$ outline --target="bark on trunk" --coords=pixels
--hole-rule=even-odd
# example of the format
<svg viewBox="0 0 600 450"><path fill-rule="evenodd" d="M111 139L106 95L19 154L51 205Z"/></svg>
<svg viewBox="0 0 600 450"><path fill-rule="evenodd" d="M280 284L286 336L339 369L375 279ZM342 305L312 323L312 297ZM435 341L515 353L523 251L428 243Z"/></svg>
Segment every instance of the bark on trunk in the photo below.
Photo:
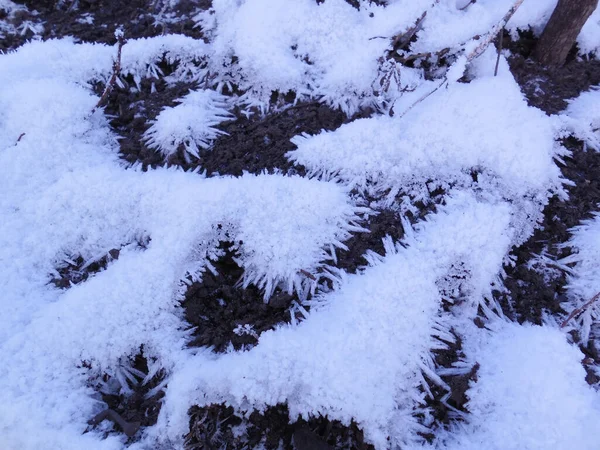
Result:
<svg viewBox="0 0 600 450"><path fill-rule="evenodd" d="M559 66L565 63L568 54L575 42L583 26L589 17L598 6L598 0L559 0L557 5L547 25L544 30L534 51L534 58L544 65L553 66Z"/></svg>

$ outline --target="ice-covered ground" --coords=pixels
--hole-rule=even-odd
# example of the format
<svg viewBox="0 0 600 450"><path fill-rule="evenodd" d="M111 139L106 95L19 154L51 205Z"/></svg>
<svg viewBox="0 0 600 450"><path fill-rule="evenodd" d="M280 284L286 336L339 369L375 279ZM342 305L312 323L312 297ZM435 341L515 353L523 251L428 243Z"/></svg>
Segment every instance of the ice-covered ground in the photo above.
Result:
<svg viewBox="0 0 600 450"><path fill-rule="evenodd" d="M167 81L212 79L158 115L144 138L167 157L182 143L191 159L209 148L232 107L265 110L272 91L292 91L351 113L365 106L377 107L380 113L313 136L297 136L289 160L307 167L310 177L271 174L205 178L202 174L161 168L147 171L125 165L118 157L118 143L91 85L110 78L117 46L77 44L70 39L28 43L13 53L0 55L0 391L0 448L5 449L120 449L126 447L124 436L88 429L87 421L105 407L92 388L105 373L121 380L129 359L142 347L153 364L148 375L165 370L165 397L157 424L142 430L131 449L180 448L189 426L188 407L224 402L242 412L287 402L291 417L321 415L347 423L355 421L375 448L498 449L595 449L600 445L600 394L584 381L583 355L565 332L576 326L585 339L597 339L598 302L562 328L552 321L540 327L507 322L491 295L492 289L502 289L503 264L510 264L509 251L530 237L551 195L566 196L556 159L567 154L557 138L573 133L595 151L600 141L600 91L583 92L561 116L550 117L527 104L502 55L497 76L493 75L497 56L491 48L472 61L460 56L473 50L473 37L491 31L514 2L510 0L479 0L465 9L454 0L394 0L384 7L362 2L359 10L341 0L285 0L214 0L211 10L196 17L209 42L175 35L128 41L122 49L121 71L137 80L160 76L158 64L163 57L178 66ZM222 354L186 347L189 336L180 305L187 281L201 278L218 256L220 240L234 241L246 283L262 288L266 301L277 286L311 300L305 320L263 333L254 349ZM404 222L406 237L400 242L386 241L386 255L366 254L367 267L352 276L332 269L336 249L356 231L368 210L350 193L353 189L401 212L412 211L436 188L444 189L443 205L414 227ZM431 353L451 339L450 328L463 339L465 356L450 371L467 374L476 363L480 367L467 392L469 413L446 428L435 428L424 402L432 384L446 390ZM582 306L599 291L600 221L595 219L575 230L571 245L579 251L562 264L571 265L568 312ZM445 75L426 81L423 70L384 61L392 37L410 28L427 11L411 51L434 52L448 47L456 62L442 87L434 91ZM65 262L79 256L89 265L115 249L121 253L105 270L64 291L49 283ZM556 1L526 0L506 27L542 29ZM583 53L600 51L600 11L596 11L578 38ZM442 296L461 291L462 298L447 313L442 306ZM327 292L316 290L321 275L329 273L334 289ZM0 7L13 15L20 8L8 0L0 0ZM486 328L472 325L477 313L485 315ZM227 85L237 85L240 96L222 94ZM434 442L425 442L423 432L434 432ZM464 73L471 82L456 82Z"/></svg>

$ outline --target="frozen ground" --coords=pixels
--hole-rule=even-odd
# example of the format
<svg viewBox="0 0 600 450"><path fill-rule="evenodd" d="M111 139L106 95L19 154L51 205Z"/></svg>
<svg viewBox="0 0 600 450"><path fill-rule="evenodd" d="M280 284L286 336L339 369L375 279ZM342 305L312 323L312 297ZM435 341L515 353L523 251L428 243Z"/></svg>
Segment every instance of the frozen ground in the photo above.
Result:
<svg viewBox="0 0 600 450"><path fill-rule="evenodd" d="M289 448L290 442L251 441L248 417L285 404L291 425L325 417L332 425L358 429L365 442L328 441L339 448L414 449L596 449L600 444L599 304L600 219L587 210L559 253L544 247L530 260L548 280L565 277L562 310L544 310L540 321L510 314L522 299L513 298L507 282L521 262L513 249L529 243L544 226L552 202L569 202L569 188L580 182L565 175L564 160L573 157L566 140L580 142L589 156L600 148L600 90L592 88L571 101L563 112L551 115L529 105L509 66L510 51L481 46L515 1L391 0L385 3L300 0L215 0L211 2L153 2L153 21L167 31L176 31L183 10L196 24L181 34L138 35L140 16L131 15L124 45L80 41L75 37L54 37L57 13L71 18L84 28L97 26L86 2L57 2L52 21L29 5L0 0L0 38L17 44L0 58L0 355L0 448L5 449L80 449ZM306 134L300 125L285 130L287 170L254 170L261 159L257 150L250 173L231 177L224 165L207 173L208 160L223 151L228 126L301 109L314 103L341 110L345 118L335 125ZM220 326L204 316L194 329L189 321L189 291L205 292L229 253L241 276L235 290L258 293L259 301L284 310L286 319L257 329L241 316L227 333L250 339L219 352L211 345L192 345L203 326ZM107 398L131 399L145 385L144 400L153 401L158 415L127 436L109 420L90 422L110 406ZM526 0L505 27L515 43L521 32L540 33L556 1ZM358 237L372 230L374 221L389 214L395 222L377 248L366 246L351 265L344 259ZM578 39L580 63L600 53L600 9L592 15ZM127 163L123 142L132 138L157 160ZM223 404L242 423L224 432L228 418L209 423L210 407ZM178 92L153 111L144 100L170 92ZM232 288L220 286L217 305L228 309ZM120 123L141 122L143 131L127 135ZM138 99L128 122L121 99ZM440 351L456 350L447 365L439 361ZM203 419L191 418L193 407L207 412ZM269 147L275 138L267 132L259 138ZM434 403L446 413L442 421ZM297 450L304 448L294 433Z"/></svg>

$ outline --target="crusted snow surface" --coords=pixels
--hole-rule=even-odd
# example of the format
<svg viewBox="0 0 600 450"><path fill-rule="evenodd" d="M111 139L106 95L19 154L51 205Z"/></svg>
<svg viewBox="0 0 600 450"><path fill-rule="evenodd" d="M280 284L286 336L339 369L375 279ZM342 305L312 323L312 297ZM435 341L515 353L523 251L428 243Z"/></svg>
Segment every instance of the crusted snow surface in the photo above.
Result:
<svg viewBox="0 0 600 450"><path fill-rule="evenodd" d="M456 263L464 265L465 287L472 286L471 297L482 301L481 286L489 287L496 278L511 241L509 205L480 203L471 194L457 194L440 213L420 227L405 248L388 243L386 257L370 256L371 265L362 273L341 278L339 289L316 298L316 307L300 325L286 325L262 335L257 346L248 352L231 353L212 359L203 355L192 358L185 368L177 372L168 388L161 418L168 426L168 436L176 442L188 427L187 411L191 405L225 402L243 410L286 402L292 419L322 414L347 424L354 419L364 431L366 438L378 448L411 443L420 440L417 432L423 429L413 415L420 412L425 394L421 388L425 383L422 373L433 374L430 351L444 345L434 337L450 339L447 328L440 316L440 293L437 283Z"/></svg>
<svg viewBox="0 0 600 450"><path fill-rule="evenodd" d="M466 423L455 428L452 433L442 434L435 448L447 450L498 450L597 449L600 437L600 430L597 425L600 420L600 394L585 382L585 371L580 363L584 356L576 347L568 343L564 333L550 326L545 327L502 323L491 324L492 332L478 332L465 341L465 351L472 364L479 363L476 378L467 392L469 416Z"/></svg>
<svg viewBox="0 0 600 450"><path fill-rule="evenodd" d="M27 70L14 78L13 65L0 64L0 213L0 262L4 268L0 274L1 303L0 359L7 362L0 369L0 403L11 406L0 410L0 432L3 449L122 448L123 440L114 436L104 440L94 432L82 435L88 420L105 406L91 396L93 380L105 373L114 375L121 361L136 354L141 346L167 370L180 356L187 336L178 306L186 279L198 279L218 254L219 240L235 241L246 279L264 289L266 298L277 285L303 295L312 286L300 272L315 273L330 256L329 252L357 230L358 211L342 186L303 178L272 175L205 179L198 174L162 169L144 173L133 168L126 169L118 162L116 140L100 111L92 112L98 100L85 86L86 79L72 80L73 71L39 74L34 48L43 56L47 46L51 53L57 42L27 46L26 51L4 56ZM67 290L59 290L49 283L62 263L80 255L88 264L106 255L112 249L120 249L120 255L106 270ZM110 58L102 68L92 52L105 52L103 46L85 46L95 71L110 71ZM81 60L76 63L82 73L88 73ZM136 242L146 241L145 249Z"/></svg>

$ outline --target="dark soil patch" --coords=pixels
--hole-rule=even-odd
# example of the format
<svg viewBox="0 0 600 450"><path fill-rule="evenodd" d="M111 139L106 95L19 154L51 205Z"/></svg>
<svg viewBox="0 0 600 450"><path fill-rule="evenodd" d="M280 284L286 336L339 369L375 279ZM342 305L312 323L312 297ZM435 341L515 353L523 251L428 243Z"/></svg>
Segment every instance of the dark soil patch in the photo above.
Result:
<svg viewBox="0 0 600 450"><path fill-rule="evenodd" d="M509 35L505 35L505 47L511 50L513 54L509 59L509 64L512 72L520 86L530 105L538 108L549 114L555 114L560 112L568 106L567 100L578 96L581 92L589 90L591 86L600 85L600 60L581 60L576 57L578 49L574 48L564 66L556 68L545 67L529 58L537 41L531 31L520 32L520 39L516 41L511 41Z"/></svg>
<svg viewBox="0 0 600 450"><path fill-rule="evenodd" d="M234 260L235 253L231 249L231 243L223 243L222 247L225 251L225 255L217 261L212 263L217 271L216 275L209 271L204 273L202 281L193 284L188 288L183 305L186 321L196 328L190 346L204 346L211 347L217 352L225 352L231 344L237 350L254 346L262 332L274 328L277 324L290 322L289 306L296 297L280 291L275 293L268 304L264 301L263 296L259 289L252 285L245 288L237 285L244 272Z"/></svg>
<svg viewBox="0 0 600 450"><path fill-rule="evenodd" d="M80 255L73 256L62 261L56 268L56 273L51 276L50 283L54 284L57 288L63 289L67 289L74 285L84 282L92 275L106 269L109 263L118 259L120 255L120 249L115 248L110 250L102 257L86 264L86 260ZM147 237L142 237L133 243L141 249L145 249L151 240Z"/></svg>
<svg viewBox="0 0 600 450"><path fill-rule="evenodd" d="M224 256L212 263L217 273L207 271L203 274L202 281L193 283L188 288L182 305L187 323L196 328L190 345L212 347L215 352L225 352L230 345L237 350L254 346L262 332L274 328L279 324L290 322L290 305L299 298L277 289L266 304L260 290L252 285L245 288L239 285L244 270L234 261L235 253L230 242L223 242L220 247L225 251ZM384 210L371 217L363 226L371 231L367 233L356 233L346 243L348 250L337 250L338 261L335 266L353 274L366 263L363 256L368 249L384 254L382 239L389 234L395 242L401 239L404 232L399 218L393 211ZM302 320L301 316L296 316L297 320Z"/></svg>
<svg viewBox="0 0 600 450"><path fill-rule="evenodd" d="M129 395L108 393L100 391L102 398L114 416L115 412L120 419L126 422L129 429L134 431L141 427L146 427L154 425L157 421L161 406L161 400L164 396L162 389L155 393L151 391L161 384L164 378L164 373L160 371L150 379L147 383L143 384L141 374L148 374L148 362L142 351L135 356L131 363L131 367L138 372L141 376L135 375L136 382L128 381L129 387L133 392ZM111 379L107 374L102 378L105 384ZM120 432L124 432L123 428L116 423L116 429ZM92 428L98 420L89 420ZM135 441L134 437L130 435L130 440ZM100 390L100 384L97 388Z"/></svg>
<svg viewBox="0 0 600 450"><path fill-rule="evenodd" d="M212 150L203 154L200 164L210 174L232 175L239 176L245 171L256 174L265 170L270 171L277 169L285 173L298 171L302 174L302 169L292 169L292 165L285 156L287 152L295 149L295 145L290 142L290 138L303 133L316 134L323 130L333 130L350 121L341 110L336 110L317 102L300 103L262 118L255 116L248 119L239 115L237 120L224 125L220 128L229 135L218 138Z"/></svg>
<svg viewBox="0 0 600 450"><path fill-rule="evenodd" d="M469 388L470 381L477 381L477 372L479 367L476 363L471 370L464 374L448 376L442 376L443 381L452 389L448 392L443 388L431 382L430 388L433 397L428 396L426 400L426 406L429 408L435 419L437 424L442 424L447 425L457 420L457 415L456 410L463 412L468 412L465 405L468 400L466 393ZM442 368L451 368L457 362L465 357L462 346L462 338L452 330L451 331L455 338L455 342L445 342L447 348L439 349L433 352L434 359L437 367ZM431 434L425 434L424 436L428 441L433 441L435 435Z"/></svg>
<svg viewBox="0 0 600 450"><path fill-rule="evenodd" d="M336 249L337 262L336 267L344 270L349 273L356 273L358 269L366 264L366 260L362 256L369 250L385 255L383 240L386 236L390 236L394 242L401 240L404 235L404 231L398 213L391 210L380 210L377 215L369 216L366 223L361 224L363 227L369 229L370 233L357 233L344 243L348 248L348 250Z"/></svg>
<svg viewBox="0 0 600 450"><path fill-rule="evenodd" d="M339 422L320 417L307 421L300 419L290 425L288 408L284 404L268 408L264 413L252 412L247 419L236 416L233 408L222 405L212 405L204 408L194 407L190 408L190 432L186 437L185 449L200 448L220 448L219 444L227 442L227 449L237 450L257 448L261 444L268 450L282 448L288 450L325 450L329 449L350 450L372 450L372 446L364 443L362 431L354 424L349 427L343 426Z"/></svg>
<svg viewBox="0 0 600 450"><path fill-rule="evenodd" d="M316 134L323 130L333 130L355 118L347 118L344 113L317 102L300 103L262 117L256 113L248 119L236 108L232 111L236 118L217 127L226 133L215 141L211 149L201 152L201 160L185 158L183 147L166 160L161 153L146 146L143 140L143 134L163 108L177 105L176 101L198 86L188 83L167 84L162 80L142 80L140 89L116 88L110 93L105 112L112 117L111 126L120 136L120 156L130 163L141 163L144 169L162 166L178 166L187 170L204 169L208 176L219 175L241 176L245 172L258 174L264 171L281 171L285 173L303 173L303 168L294 168L284 155L295 147L289 139L303 133ZM171 67L162 64L161 68L166 75L172 71ZM104 86L98 86L98 95L102 92ZM126 80L132 87L134 80ZM371 112L363 112L363 117Z"/></svg>
<svg viewBox="0 0 600 450"><path fill-rule="evenodd" d="M593 151L586 151L583 143L571 138L562 142L573 154L560 166L564 177L574 182L576 186L568 187L569 198L566 202L553 197L544 211L544 217L540 227L526 243L513 251L516 261L516 266L506 268L505 285L509 293L495 293L507 316L514 320L541 324L544 313L563 314L560 303L566 300L565 294L566 274L562 271L547 265L542 267L531 264L532 259L544 252L553 259L559 259L570 254L570 249L559 247L570 239L569 230L597 211L600 200L600 154ZM528 58L537 42L531 31L520 33L520 39L512 42L505 33L505 48L509 48L514 54L509 59L511 70L531 106L537 107L549 114L559 113L568 106L568 99L574 98L594 85L600 84L600 60L579 60L576 56L577 48L573 49L565 65L559 68L546 68Z"/></svg>
<svg viewBox="0 0 600 450"><path fill-rule="evenodd" d="M38 25L40 21L39 17L27 10L14 12L10 17L8 11L0 7L0 23L4 22L8 26L12 27L12 28L1 34L2 38L0 40L0 52L5 52L10 50L14 50L36 36L36 33L30 28L24 28L25 23L30 23Z"/></svg>
<svg viewBox="0 0 600 450"><path fill-rule="evenodd" d="M568 187L569 198L566 202L553 197L545 210L542 225L527 242L512 252L517 258L516 266L506 268L507 276L504 283L510 292L506 294L497 293L497 298L503 307L504 312L513 320L541 324L544 311L556 314L563 312L559 304L566 300L565 293L566 274L559 270L542 271L528 265L531 259L543 251L553 258L561 258L570 255L570 248L561 248L560 245L568 241L570 237L569 230L584 220L592 217L592 212L597 211L600 200L600 153L593 151L585 151L583 143L571 138L564 141L565 146L572 151L572 157L565 159L565 165L561 167L564 177L575 182L575 186Z"/></svg>
<svg viewBox="0 0 600 450"><path fill-rule="evenodd" d="M127 39L151 37L163 34L174 33L184 34L202 38L202 31L195 27L192 17L201 9L210 7L210 1L206 0L198 2L183 2L172 11L166 11L179 18L175 21L164 20L157 22L155 16L161 12L162 2L153 0L135 0L124 2L116 0L67 0L63 2L59 2L52 0L27 0L15 2L24 4L29 10L39 12L38 16L44 25L43 39L72 36L82 41L112 44L116 42L114 34L118 28L122 28Z"/></svg>
<svg viewBox="0 0 600 450"><path fill-rule="evenodd" d="M517 54L509 59L511 70L518 82L530 105L543 110L548 114L556 114L568 107L568 100L577 97L581 92L589 90L591 86L600 85L600 61L595 60L589 61L582 61L572 60L562 67L558 68L548 68Z"/></svg>

